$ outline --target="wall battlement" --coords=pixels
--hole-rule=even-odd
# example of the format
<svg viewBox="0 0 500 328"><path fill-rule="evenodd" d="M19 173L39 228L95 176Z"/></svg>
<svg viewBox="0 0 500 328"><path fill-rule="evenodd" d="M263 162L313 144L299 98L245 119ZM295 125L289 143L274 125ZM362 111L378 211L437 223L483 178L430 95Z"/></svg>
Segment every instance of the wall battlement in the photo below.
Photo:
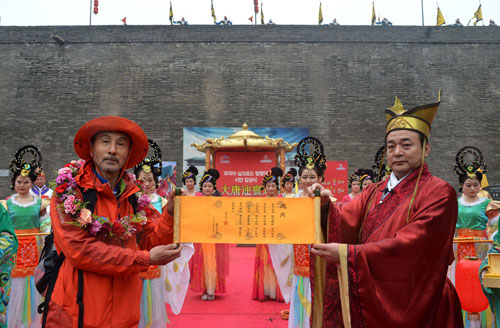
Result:
<svg viewBox="0 0 500 328"><path fill-rule="evenodd" d="M443 90L442 103L433 124L431 136L431 152L428 161L431 172L456 186L458 180L453 171L456 152L465 145L474 145L481 149L487 166L489 184L500 184L500 139L498 109L500 102L500 27L310 26L192 26L110 26L0 27L0 90L3 142L0 146L0 169L7 169L16 150L26 144L35 144L42 152L48 177L53 178L56 169L76 156L72 147L72 140L78 128L89 119L103 115L120 115L136 121L143 127L147 135L159 143L165 160L182 162L182 128L186 126L240 126L246 121L250 128L258 126L308 126L311 134L323 142L328 160L349 160L349 173L357 167L371 167L376 151L384 142L385 108L393 106L394 96L399 97L407 109L436 101L439 89ZM9 194L10 179L3 177L0 181L0 194L2 198Z"/></svg>

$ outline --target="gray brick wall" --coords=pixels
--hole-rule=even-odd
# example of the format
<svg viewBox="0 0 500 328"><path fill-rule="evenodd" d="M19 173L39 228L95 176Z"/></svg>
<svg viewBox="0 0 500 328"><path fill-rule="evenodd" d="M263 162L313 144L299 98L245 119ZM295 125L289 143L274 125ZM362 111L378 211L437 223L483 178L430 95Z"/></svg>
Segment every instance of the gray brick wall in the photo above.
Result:
<svg viewBox="0 0 500 328"><path fill-rule="evenodd" d="M53 178L56 169L75 156L72 146L73 135L85 121L100 115L120 115L138 122L149 137L159 142L165 160L182 161L182 128L186 126L241 126L245 120L251 126L309 126L311 134L323 141L328 160L348 160L350 172L356 167L371 167L375 152L383 142L385 120L384 109L393 105L394 96L398 95L407 109L436 101L439 88L443 89L442 104L433 125L431 141L432 149L428 161L431 171L455 185L457 180L453 168L456 151L466 145L475 145L482 150L488 167L490 184L500 184L500 171L498 106L500 102L500 27L439 27L303 26L106 26L72 27L0 27L0 92L2 120L1 126L0 169L7 169L12 156L19 147L31 143L41 148L49 178ZM10 178L0 178L0 199L9 194ZM67 42L60 46L53 38L55 34Z"/></svg>

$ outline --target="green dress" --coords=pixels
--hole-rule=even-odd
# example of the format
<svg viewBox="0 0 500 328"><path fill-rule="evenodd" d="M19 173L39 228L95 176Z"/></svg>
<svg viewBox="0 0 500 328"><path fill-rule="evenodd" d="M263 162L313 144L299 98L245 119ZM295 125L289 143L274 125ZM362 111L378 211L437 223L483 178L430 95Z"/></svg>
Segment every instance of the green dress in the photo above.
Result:
<svg viewBox="0 0 500 328"><path fill-rule="evenodd" d="M488 218L486 215L486 211L487 207L491 200L487 198L481 198L476 202L472 204L466 204L463 200L463 198L458 198L458 208L457 229L465 229L478 230L485 231L488 222Z"/></svg>
<svg viewBox="0 0 500 328"><path fill-rule="evenodd" d="M15 255L17 251L18 243L14 230L14 227L11 221L8 213L4 206L0 205L0 328L7 327L7 308L9 300L11 287L11 272L15 262Z"/></svg>
<svg viewBox="0 0 500 328"><path fill-rule="evenodd" d="M43 239L40 237L18 237L19 245L17 255L16 263L12 271L12 283L11 294L8 309L8 327L28 327L34 322L41 320L41 315L37 313L37 307L42 302L42 297L36 290L34 279L34 271L38 262L38 258L43 245ZM6 201L10 218L14 226L16 234L37 233L46 229L48 224L50 230L50 220L43 222L40 221L40 211L42 204L41 198L34 197L33 201L26 204L17 203L17 193Z"/></svg>
<svg viewBox="0 0 500 328"><path fill-rule="evenodd" d="M7 200L8 211L13 224L16 230L25 230L29 229L40 228L40 215L41 199L36 197L36 200L32 206L21 206L12 200L16 196L13 196Z"/></svg>

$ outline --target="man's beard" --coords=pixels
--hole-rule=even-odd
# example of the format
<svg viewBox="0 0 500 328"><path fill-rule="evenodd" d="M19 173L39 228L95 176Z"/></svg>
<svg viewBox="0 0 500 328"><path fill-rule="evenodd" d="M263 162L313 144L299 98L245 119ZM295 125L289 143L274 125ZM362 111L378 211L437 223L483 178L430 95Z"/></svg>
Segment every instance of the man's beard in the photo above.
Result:
<svg viewBox="0 0 500 328"><path fill-rule="evenodd" d="M120 171L122 168L119 163L118 158L111 156L103 158L103 159L99 165L100 170L103 172L110 173L108 174L113 174ZM112 161L116 163L116 165L106 163L106 161Z"/></svg>

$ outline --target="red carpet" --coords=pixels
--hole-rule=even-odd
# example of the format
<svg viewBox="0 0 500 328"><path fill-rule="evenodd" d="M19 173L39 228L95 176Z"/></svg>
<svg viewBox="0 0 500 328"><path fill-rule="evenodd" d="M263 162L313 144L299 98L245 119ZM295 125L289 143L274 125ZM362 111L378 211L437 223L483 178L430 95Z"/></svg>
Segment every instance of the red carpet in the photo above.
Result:
<svg viewBox="0 0 500 328"><path fill-rule="evenodd" d="M171 323L167 327L194 327L198 328L209 327L215 327L219 328L228 327L248 328L253 327L288 327L288 321L280 319L280 311L289 308L288 304L271 301L262 302L251 300L252 293L253 275L255 256L255 247L238 247L230 245L230 267L229 276L226 281L227 293L221 296L217 295L214 301L201 301L201 294L188 291L181 314L174 315L167 304L168 317Z"/></svg>

